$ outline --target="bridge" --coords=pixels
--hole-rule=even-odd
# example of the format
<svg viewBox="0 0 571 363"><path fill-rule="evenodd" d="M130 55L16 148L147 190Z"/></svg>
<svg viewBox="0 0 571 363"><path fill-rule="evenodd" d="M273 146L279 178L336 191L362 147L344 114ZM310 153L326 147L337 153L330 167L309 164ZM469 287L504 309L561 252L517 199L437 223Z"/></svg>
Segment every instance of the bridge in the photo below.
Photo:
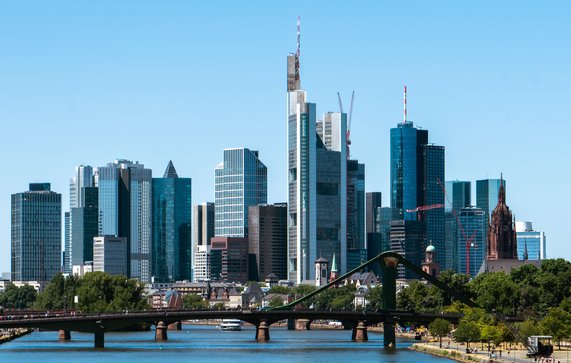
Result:
<svg viewBox="0 0 571 363"><path fill-rule="evenodd" d="M477 305L458 292L453 290L397 253L389 251L384 252L309 294L284 306L268 310L233 310L225 311L203 310L155 311L128 313L96 314L53 316L45 315L12 320L0 320L0 328L29 327L60 331L60 339L70 339L70 331L94 333L94 344L96 348L104 348L104 332L123 329L137 324L144 323L155 325L155 341L167 340L167 325L185 320L206 319L238 319L256 325L256 340L262 342L270 340L269 327L274 323L287 319L288 321L303 320L310 322L317 319L342 321L345 327L352 329L352 339L356 341L367 341L367 326L383 322L384 332L384 346L394 347L396 343L395 324L400 321L407 322L429 323L437 318L443 318L455 323L461 318L461 314L431 314L402 311L396 310L396 287L397 267L400 263L454 298L472 307ZM341 283L345 278L374 263L379 263L382 270L382 310L376 311L321 311L298 309L303 302L331 287Z"/></svg>

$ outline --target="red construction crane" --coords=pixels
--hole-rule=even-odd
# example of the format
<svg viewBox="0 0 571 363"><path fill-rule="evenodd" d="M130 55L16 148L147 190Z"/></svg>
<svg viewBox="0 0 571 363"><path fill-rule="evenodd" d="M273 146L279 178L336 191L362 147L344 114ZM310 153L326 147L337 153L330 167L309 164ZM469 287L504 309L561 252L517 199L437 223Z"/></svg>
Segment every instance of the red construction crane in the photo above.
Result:
<svg viewBox="0 0 571 363"><path fill-rule="evenodd" d="M453 205L448 196L445 188L441 182L439 178L437 178L437 182L441 188L447 202L450 206L453 214L455 218L465 242L466 250L466 274L470 277L470 250L472 242L476 235L476 231L474 231L472 235L468 238L462 225L457 214L457 213L453 207Z"/></svg>
<svg viewBox="0 0 571 363"><path fill-rule="evenodd" d="M419 206L413 209L407 209L406 211L407 213L411 213L418 212L418 220L420 220L420 212L434 209L443 208L446 206L443 204L433 204L431 205Z"/></svg>

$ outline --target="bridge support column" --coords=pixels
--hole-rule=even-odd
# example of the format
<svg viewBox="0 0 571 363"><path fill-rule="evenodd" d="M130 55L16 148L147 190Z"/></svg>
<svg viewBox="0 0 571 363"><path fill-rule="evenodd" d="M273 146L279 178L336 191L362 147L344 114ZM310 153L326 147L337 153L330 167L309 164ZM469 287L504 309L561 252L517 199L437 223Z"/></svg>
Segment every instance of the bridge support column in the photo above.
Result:
<svg viewBox="0 0 571 363"><path fill-rule="evenodd" d="M270 340L269 329L269 327L266 321L262 320L257 326L256 331L256 340L259 342L266 342Z"/></svg>
<svg viewBox="0 0 571 363"><path fill-rule="evenodd" d="M160 342L166 341L168 340L167 333L168 328L163 321L161 321L156 325L155 336L155 341Z"/></svg>
<svg viewBox="0 0 571 363"><path fill-rule="evenodd" d="M94 347L97 348L104 348L104 332L95 332L94 335Z"/></svg>
<svg viewBox="0 0 571 363"><path fill-rule="evenodd" d="M353 327L352 332L352 340L358 342L364 342L368 341L368 337L367 328L364 322L363 321L359 321L357 325Z"/></svg>
<svg viewBox="0 0 571 363"><path fill-rule="evenodd" d="M69 330L59 330L58 333L58 338L60 341L64 341L71 340L71 335Z"/></svg>
<svg viewBox="0 0 571 363"><path fill-rule="evenodd" d="M383 272L382 281L382 306L384 310L392 311L396 309L396 288L397 266L399 262L398 258L394 257L384 257L381 263ZM384 323L384 347L396 347L395 325L392 317L388 317Z"/></svg>
<svg viewBox="0 0 571 363"><path fill-rule="evenodd" d="M290 330L296 330L296 321L297 320L289 318L291 319L287 319L287 329Z"/></svg>
<svg viewBox="0 0 571 363"><path fill-rule="evenodd" d="M298 330L310 330L310 328L311 320L305 319L296 319L295 324L295 329Z"/></svg>

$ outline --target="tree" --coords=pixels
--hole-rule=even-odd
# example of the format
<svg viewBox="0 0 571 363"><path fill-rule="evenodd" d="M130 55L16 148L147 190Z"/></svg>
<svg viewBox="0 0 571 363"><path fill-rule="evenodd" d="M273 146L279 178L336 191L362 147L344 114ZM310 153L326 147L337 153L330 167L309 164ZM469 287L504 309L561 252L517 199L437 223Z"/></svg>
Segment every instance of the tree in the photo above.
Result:
<svg viewBox="0 0 571 363"><path fill-rule="evenodd" d="M20 287L16 287L13 283L8 283L3 293L0 293L0 305L5 308L18 309L27 308L31 307L34 303L37 297L37 292L33 287L28 285L24 285Z"/></svg>
<svg viewBox="0 0 571 363"><path fill-rule="evenodd" d="M367 308L368 309L377 311L382 309L382 287L380 286L372 286L374 287L370 287L365 297L368 303Z"/></svg>
<svg viewBox="0 0 571 363"><path fill-rule="evenodd" d="M489 312L495 311L504 315L512 315L514 311L514 296L518 296L519 289L517 284L504 272L489 272L478 275L470 284L477 297L476 303Z"/></svg>
<svg viewBox="0 0 571 363"><path fill-rule="evenodd" d="M465 274L459 274L455 273L451 270L446 270L441 272L438 276L438 280L447 286L454 291L470 299L473 298L473 293L470 288L469 282L471 278ZM431 288L435 289L434 293L440 295L443 305L447 306L453 303L453 298L443 291L432 285Z"/></svg>
<svg viewBox="0 0 571 363"><path fill-rule="evenodd" d="M540 326L543 333L548 335L552 335L554 340L558 342L559 351L561 348L561 340L567 339L571 337L571 314L567 312L560 308L551 308L545 318L541 321Z"/></svg>
<svg viewBox="0 0 571 363"><path fill-rule="evenodd" d="M501 333L497 326L493 325L486 325L488 324L481 326L480 335L480 340L484 342L492 342L496 345L499 345L501 342Z"/></svg>
<svg viewBox="0 0 571 363"><path fill-rule="evenodd" d="M209 306L208 302L203 299L200 295L194 294L187 294L182 297L182 308L185 309L199 310L208 309Z"/></svg>
<svg viewBox="0 0 571 363"><path fill-rule="evenodd" d="M280 285L273 285L275 286L271 287L268 293L285 294L289 294L291 293L291 289L289 287Z"/></svg>
<svg viewBox="0 0 571 363"><path fill-rule="evenodd" d="M433 336L438 336L439 340L439 345L441 349L442 347L442 338L443 336L447 336L451 331L451 325L449 321L444 319L438 318L429 324L428 328L430 332Z"/></svg>
<svg viewBox="0 0 571 363"><path fill-rule="evenodd" d="M271 308L276 308L284 305L284 301L281 296L275 296L269 301L268 306Z"/></svg>
<svg viewBox="0 0 571 363"><path fill-rule="evenodd" d="M317 309L324 310L343 310L352 309L355 295L356 287L353 285L347 285L334 288L330 288L322 292L316 296L315 300L315 304Z"/></svg>
<svg viewBox="0 0 571 363"><path fill-rule="evenodd" d="M463 342L467 343L467 348L469 348L469 342L477 342L480 338L480 326L476 323L472 321L462 321L454 332L453 335L455 340L459 342Z"/></svg>
<svg viewBox="0 0 571 363"><path fill-rule="evenodd" d="M314 291L317 289L315 285L309 285L304 284L296 286L292 289L292 293L294 296L295 300L305 296ZM309 308L315 301L315 297L303 302L302 305L305 308Z"/></svg>
<svg viewBox="0 0 571 363"><path fill-rule="evenodd" d="M438 312L442 311L443 304L442 295L438 289L432 286L430 288L420 281L414 280L397 295L397 308L403 310L421 312Z"/></svg>

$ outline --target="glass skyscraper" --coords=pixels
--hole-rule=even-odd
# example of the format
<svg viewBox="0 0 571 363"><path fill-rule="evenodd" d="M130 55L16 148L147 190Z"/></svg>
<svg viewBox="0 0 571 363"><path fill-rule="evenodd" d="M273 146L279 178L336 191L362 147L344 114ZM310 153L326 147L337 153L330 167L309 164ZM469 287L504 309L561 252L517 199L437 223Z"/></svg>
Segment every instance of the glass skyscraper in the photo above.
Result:
<svg viewBox="0 0 571 363"><path fill-rule="evenodd" d="M215 237L247 237L248 229L248 206L267 203L267 168L259 158L258 152L245 148L238 148L234 149L224 149L224 159L215 169Z"/></svg>
<svg viewBox="0 0 571 363"><path fill-rule="evenodd" d="M88 261L93 261L93 238L98 236L98 190L94 187L81 187L81 207L71 208L71 249L70 266L81 265Z"/></svg>
<svg viewBox="0 0 571 363"><path fill-rule="evenodd" d="M423 183L423 200L422 205L429 206L444 205L445 201L444 191L438 181L444 181L445 173L445 149L443 146L429 145L424 145L422 149L424 162ZM445 245L445 224L444 207L429 209L420 215L424 217L426 231L427 245L433 245L435 248L435 261L440 264L441 268L446 269L453 267L447 265L448 259L446 258L448 252Z"/></svg>
<svg viewBox="0 0 571 363"><path fill-rule="evenodd" d="M172 161L170 161L162 178L153 178L152 189L153 242L152 265L152 272L156 282L172 282L191 279L192 266L191 261L192 254L191 237L191 178L179 178Z"/></svg>
<svg viewBox="0 0 571 363"><path fill-rule="evenodd" d="M445 248L448 253L446 255L446 261L440 265L445 269L451 269L454 271L459 271L458 262L458 243L457 243L459 231L458 224L456 218L461 210L471 206L471 181L457 181L446 181L446 193L448 199L445 204ZM457 216L454 216L453 208Z"/></svg>
<svg viewBox="0 0 571 363"><path fill-rule="evenodd" d="M51 191L51 183L31 183L28 191L11 195L11 281L29 281L48 282L60 271L61 265L62 210L61 199L61 194Z"/></svg>
<svg viewBox="0 0 571 363"><path fill-rule="evenodd" d="M534 230L531 221L516 221L517 253L519 260L542 260L546 258L546 238L544 232Z"/></svg>
<svg viewBox="0 0 571 363"><path fill-rule="evenodd" d="M138 279L146 283L151 281L151 246L152 224L152 171L145 168L143 164L126 160L116 160L103 167L95 168L95 183L98 188L99 206L99 235L109 235L127 238L128 250L129 277Z"/></svg>
<svg viewBox="0 0 571 363"><path fill-rule="evenodd" d="M501 179L485 179L483 180L476 180L476 207L482 209L486 212L488 218L490 218L492 212L498 203L498 198ZM504 190L506 190L506 181L507 180L503 179Z"/></svg>
<svg viewBox="0 0 571 363"><path fill-rule="evenodd" d="M459 232L457 237L458 269L456 272L470 275L470 277L475 277L477 274L486 256L487 246L486 247L487 235L487 219L486 212L479 208L464 208L459 211L458 218L463 227L464 233Z"/></svg>

